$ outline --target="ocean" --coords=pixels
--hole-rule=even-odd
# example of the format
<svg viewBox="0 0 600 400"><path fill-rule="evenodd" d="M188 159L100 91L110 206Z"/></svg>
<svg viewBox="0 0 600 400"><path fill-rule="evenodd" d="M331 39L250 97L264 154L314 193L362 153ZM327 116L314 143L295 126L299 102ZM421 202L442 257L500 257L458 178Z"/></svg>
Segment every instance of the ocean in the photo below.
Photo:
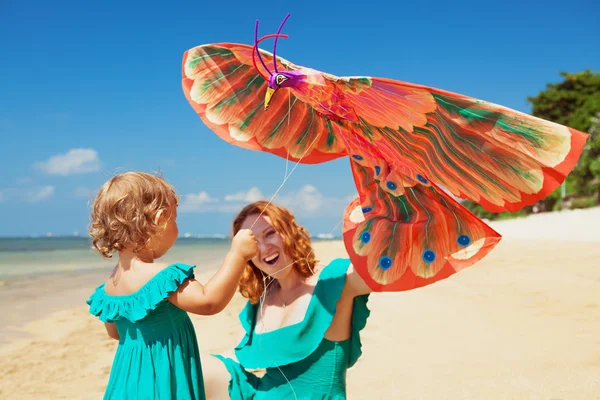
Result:
<svg viewBox="0 0 600 400"><path fill-rule="evenodd" d="M105 281L110 274L117 260L113 259L104 259L92 249L89 237L42 237L40 238L0 238L0 316L0 345L21 337L27 334L27 323L40 319L59 311L76 308L87 308L86 301L96 287ZM218 268L230 247L230 239L196 238L179 238L176 243L165 256L157 261L169 263L177 262L196 265L196 276ZM328 239L312 238L313 243Z"/></svg>
<svg viewBox="0 0 600 400"><path fill-rule="evenodd" d="M107 279L116 263L117 259L104 259L92 249L89 237L42 237L40 238L0 238L0 316L0 345L27 335L27 323L40 319L59 311L76 308L87 308L86 301L96 287ZM167 254L157 261L169 263L177 262L196 265L196 276L216 270L229 250L231 243L229 239L197 238L179 238ZM325 241L330 239L312 238L313 242Z"/></svg>
<svg viewBox="0 0 600 400"><path fill-rule="evenodd" d="M90 239L82 237L46 237L42 238L0 238L0 316L0 345L28 334L24 329L28 322L43 318L52 313L76 307L87 307L85 302L96 287L105 281L116 263L116 258L107 260L91 249ZM198 276L203 272L217 269L230 248L230 241L226 239L180 238L160 262L174 263L178 262L195 265Z"/></svg>
<svg viewBox="0 0 600 400"><path fill-rule="evenodd" d="M103 259L98 253L91 249L91 243L88 238L80 237L45 237L43 238L0 238L0 281L5 285L15 280L28 279L35 276L71 272L110 271L115 263L115 259ZM179 262L202 266L204 268L216 268L229 249L230 243L229 239L195 238L180 238L169 252L159 262Z"/></svg>

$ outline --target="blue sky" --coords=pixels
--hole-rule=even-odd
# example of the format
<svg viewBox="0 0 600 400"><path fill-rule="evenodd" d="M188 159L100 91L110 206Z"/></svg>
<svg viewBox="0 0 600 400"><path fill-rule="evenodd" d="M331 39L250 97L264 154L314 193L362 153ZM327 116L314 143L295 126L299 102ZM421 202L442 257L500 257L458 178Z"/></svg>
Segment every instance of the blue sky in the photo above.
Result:
<svg viewBox="0 0 600 400"><path fill-rule="evenodd" d="M181 234L228 234L231 220L244 201L262 197L270 198L285 177L286 161L269 154L245 150L225 143L204 125L186 101L181 88L181 62L184 51L200 44L219 42L252 43L255 19L261 19L261 34L274 33L287 12L292 13L284 30L291 38L280 43L277 53L293 62L337 75L364 75L390 78L446 89L530 113L526 97L538 94L548 82L558 82L560 71L600 70L600 3L592 0L552 1L457 2L439 1L303 2L181 1L172 3L144 1L31 1L3 0L0 11L0 236L85 233L89 220L89 196L114 173L131 170L154 171L160 169L184 199L179 220ZM347 158L322 165L299 165L274 201L289 206L312 234L329 233L340 220L349 196L356 194Z"/></svg>

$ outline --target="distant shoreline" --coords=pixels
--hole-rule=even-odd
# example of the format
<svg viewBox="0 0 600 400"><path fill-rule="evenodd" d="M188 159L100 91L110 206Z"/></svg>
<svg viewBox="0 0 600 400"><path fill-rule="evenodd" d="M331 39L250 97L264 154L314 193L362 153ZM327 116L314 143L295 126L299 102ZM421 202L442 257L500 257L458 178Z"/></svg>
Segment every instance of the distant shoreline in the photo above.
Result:
<svg viewBox="0 0 600 400"><path fill-rule="evenodd" d="M49 240L47 241L58 240L90 241L90 238L86 236L60 235L44 236L29 235L31 236L0 236L0 241L7 240ZM222 240L227 241L231 239L231 237L223 235L206 235L208 236L199 235L197 236L179 236L177 240L179 241L186 240ZM311 240L323 241L338 240L342 240L342 236L333 236L329 237L319 234L315 236L310 236Z"/></svg>
<svg viewBox="0 0 600 400"><path fill-rule="evenodd" d="M501 226L511 224L515 221L531 221L540 218L542 219L547 218L551 219L558 218L562 218L561 216L568 214L573 215L595 215L599 212L600 207L592 207L592 208L564 210L538 213L520 216L514 218L494 220L483 219L489 226ZM82 242L90 240L89 236L85 235L60 234L56 235L43 235L38 235L16 236L0 235L0 252L4 250L2 244L3 241L34 240L46 241L50 242L52 241L69 240ZM230 235L218 234L207 234L203 235L186 233L178 237L177 242L188 241L205 241L209 240L220 241L227 241L231 239ZM334 236L327 234L320 233L310 236L311 240L316 242L321 241L335 241L344 239L340 235Z"/></svg>

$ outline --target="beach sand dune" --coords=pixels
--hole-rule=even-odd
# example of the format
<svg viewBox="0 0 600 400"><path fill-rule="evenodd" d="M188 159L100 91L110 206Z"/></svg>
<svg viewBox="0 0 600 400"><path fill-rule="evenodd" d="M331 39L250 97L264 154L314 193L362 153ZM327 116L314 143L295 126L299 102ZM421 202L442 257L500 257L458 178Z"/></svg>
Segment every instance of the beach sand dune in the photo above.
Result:
<svg viewBox="0 0 600 400"><path fill-rule="evenodd" d="M535 216L491 224L505 237L493 252L480 263L448 279L418 290L399 293L377 293L370 297L371 316L363 333L363 357L348 373L348 394L351 399L600 399L600 209ZM3 345L0 349L0 399L101 399L117 342L106 337L102 324L88 314L82 297L82 306L62 311L28 324L25 329L31 336ZM202 353L222 352L232 347L239 335L238 313L245 301L237 294L231 304L219 315L211 317L193 316ZM346 255L342 242L326 242L315 245L317 254L322 261Z"/></svg>

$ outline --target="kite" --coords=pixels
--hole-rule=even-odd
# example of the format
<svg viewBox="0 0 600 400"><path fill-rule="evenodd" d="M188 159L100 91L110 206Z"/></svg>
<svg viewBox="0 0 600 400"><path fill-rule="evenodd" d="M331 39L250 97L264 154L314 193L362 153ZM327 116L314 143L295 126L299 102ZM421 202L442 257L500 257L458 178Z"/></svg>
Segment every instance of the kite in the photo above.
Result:
<svg viewBox="0 0 600 400"><path fill-rule="evenodd" d="M342 234L346 249L357 272L374 291L402 291L424 286L448 277L484 258L501 239L501 235L464 207L457 199L470 199L492 212L517 211L544 198L557 188L576 165L588 137L585 133L495 104L444 90L395 80L373 77L340 77L294 64L276 55L278 39L289 37L281 33L289 13L276 33L259 38L257 20L253 46L233 43L204 44L184 52L182 68L182 87L187 100L206 125L228 143L251 150L267 152L298 163L317 164L347 156L359 196L345 208ZM268 38L274 38L273 53L258 49L259 43Z"/></svg>

